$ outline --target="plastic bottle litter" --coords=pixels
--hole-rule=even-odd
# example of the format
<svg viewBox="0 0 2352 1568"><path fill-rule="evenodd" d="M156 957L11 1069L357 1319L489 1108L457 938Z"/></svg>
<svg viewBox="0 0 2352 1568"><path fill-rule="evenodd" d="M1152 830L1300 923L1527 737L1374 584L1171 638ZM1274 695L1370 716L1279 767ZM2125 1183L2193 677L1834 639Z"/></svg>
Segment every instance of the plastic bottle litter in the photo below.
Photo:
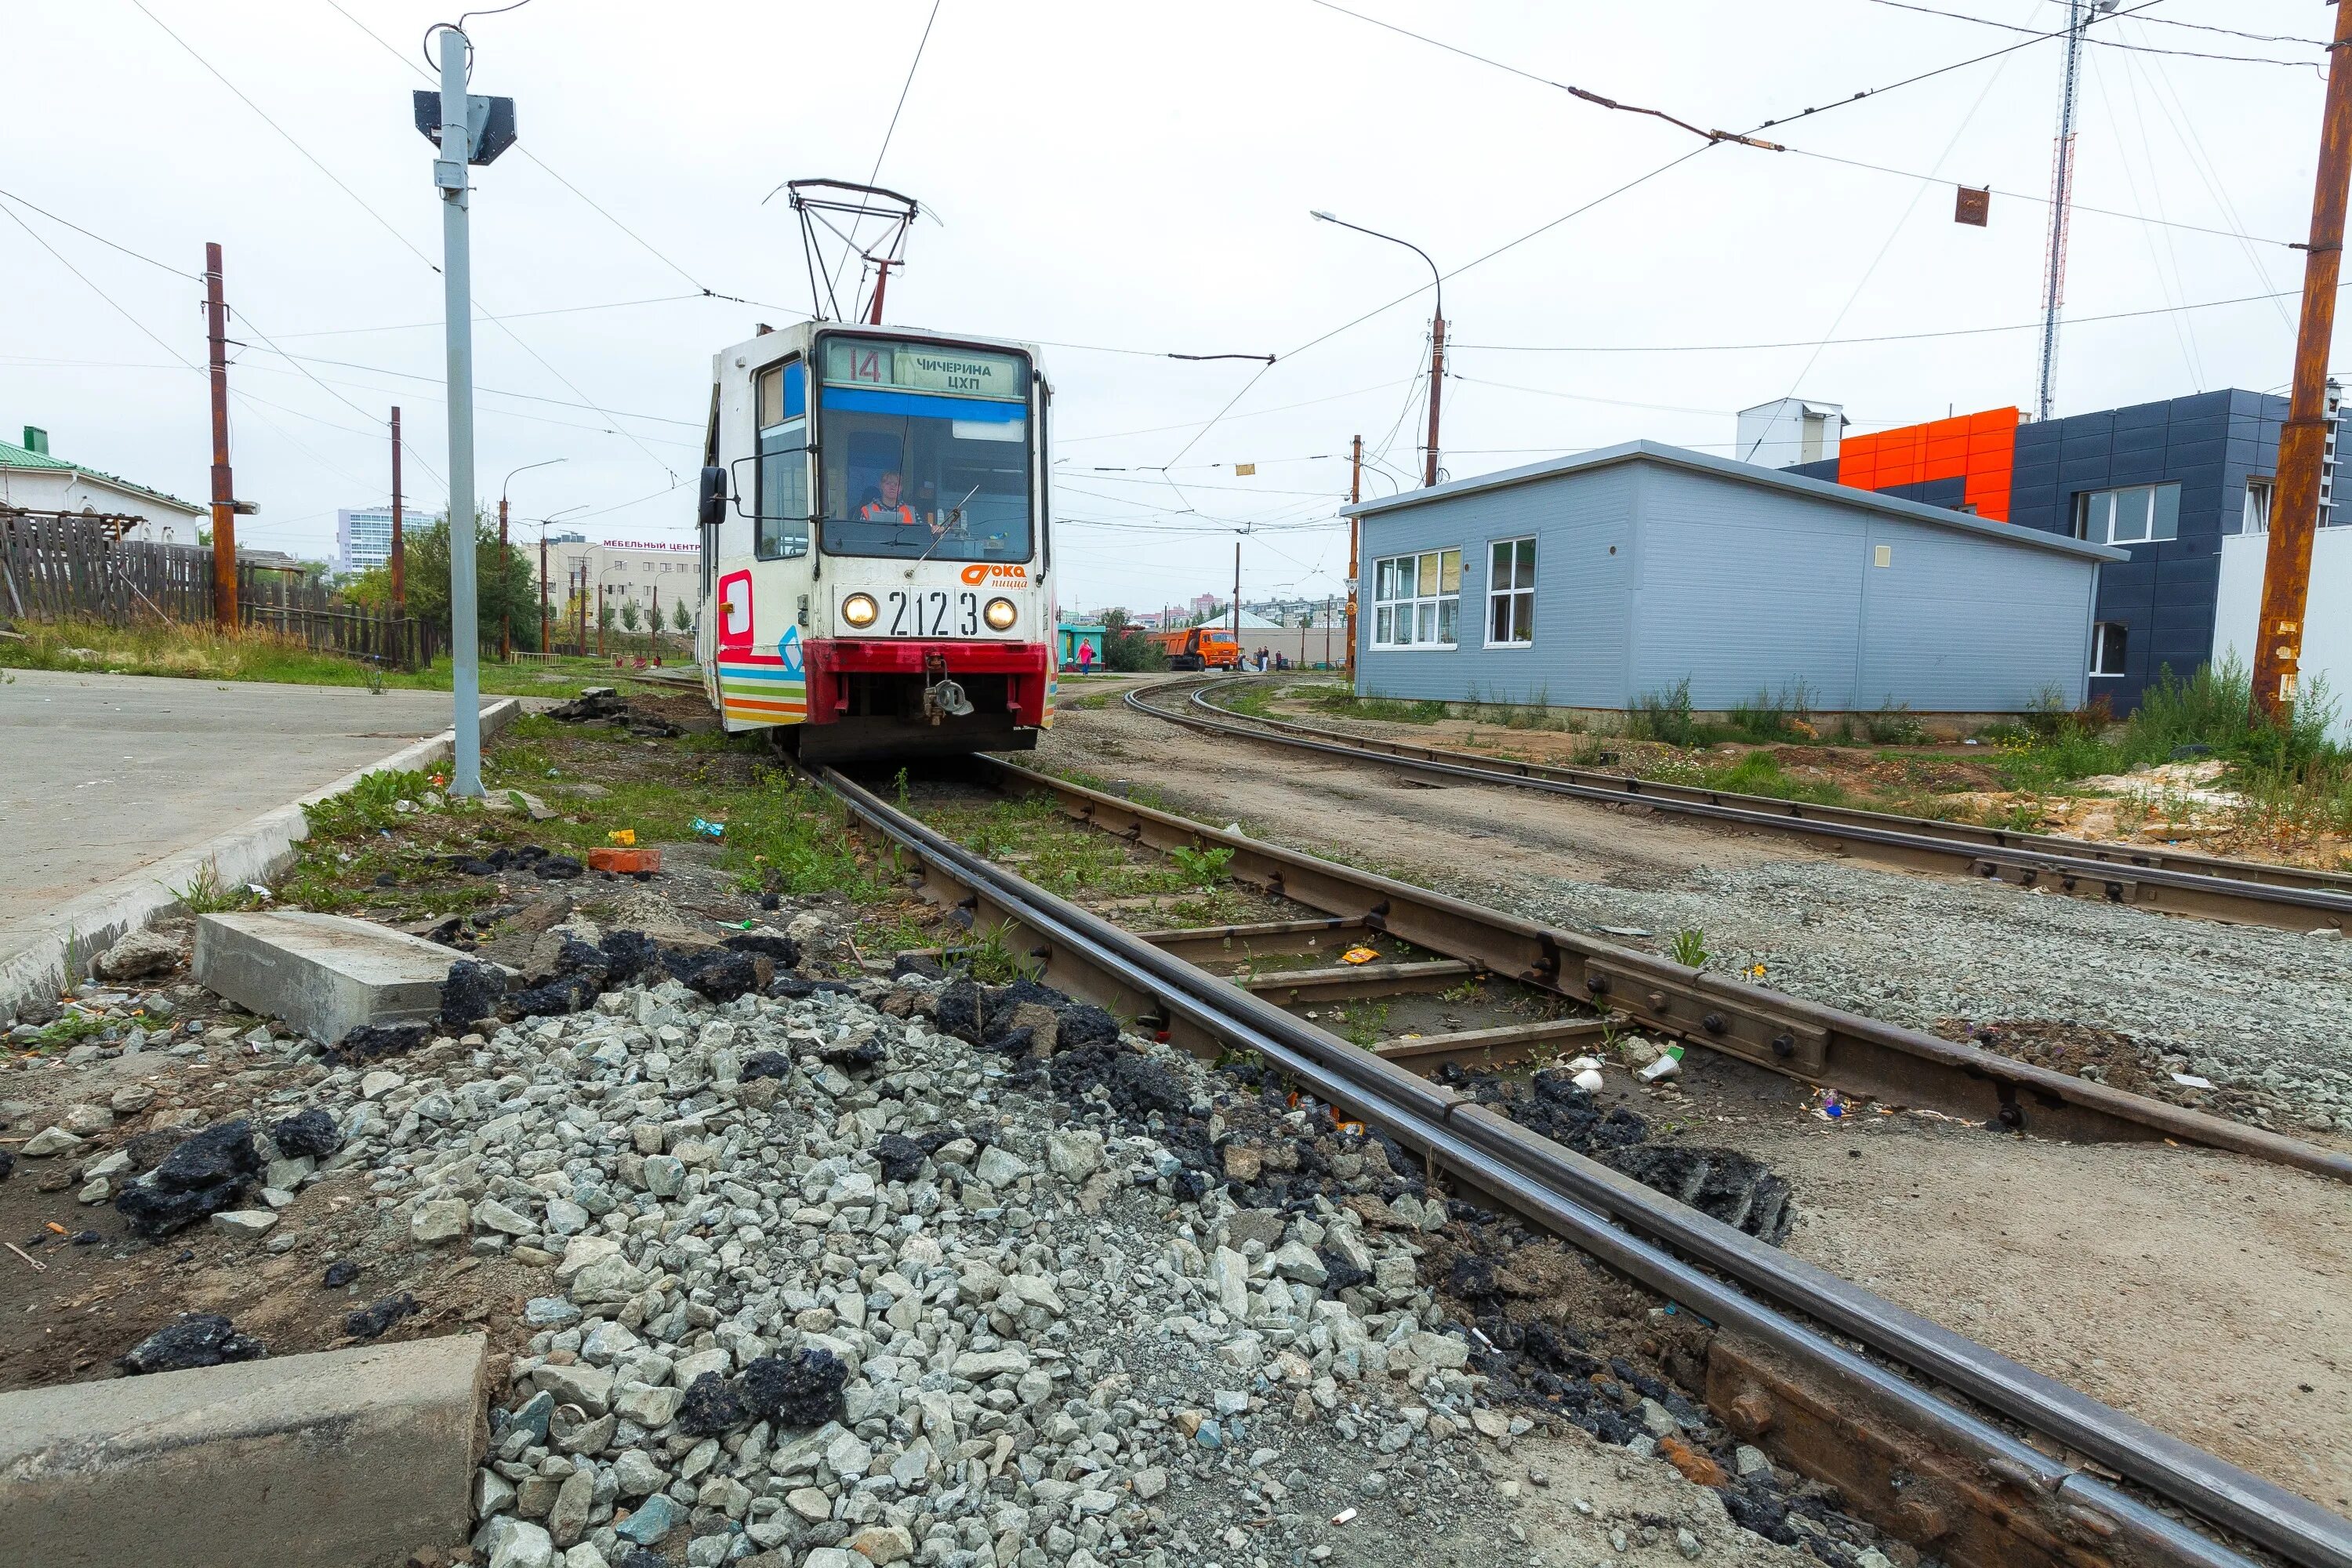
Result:
<svg viewBox="0 0 2352 1568"><path fill-rule="evenodd" d="M712 822L698 816L690 824L691 830L697 834L716 839L724 837L725 824Z"/></svg>
<svg viewBox="0 0 2352 1568"><path fill-rule="evenodd" d="M1651 1063L1638 1070L1637 1074L1643 1081L1654 1083L1678 1074L1683 1055L1683 1047L1677 1046L1667 1047L1665 1053Z"/></svg>
<svg viewBox="0 0 2352 1568"><path fill-rule="evenodd" d="M1838 1092L1832 1089L1822 1090L1821 1102L1818 1108L1819 1114L1828 1120L1842 1120L1845 1113L1845 1107Z"/></svg>

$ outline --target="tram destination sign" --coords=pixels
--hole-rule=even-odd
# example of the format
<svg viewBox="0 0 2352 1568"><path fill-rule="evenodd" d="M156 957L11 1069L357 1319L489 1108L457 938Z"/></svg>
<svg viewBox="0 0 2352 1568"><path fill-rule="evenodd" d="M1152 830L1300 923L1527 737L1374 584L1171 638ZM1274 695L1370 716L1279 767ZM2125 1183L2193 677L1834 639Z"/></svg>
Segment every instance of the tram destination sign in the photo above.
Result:
<svg viewBox="0 0 2352 1568"><path fill-rule="evenodd" d="M1025 401L1025 363L1019 356L903 343L879 343L869 341L835 339L826 344L824 377L828 384L913 391L1007 401Z"/></svg>

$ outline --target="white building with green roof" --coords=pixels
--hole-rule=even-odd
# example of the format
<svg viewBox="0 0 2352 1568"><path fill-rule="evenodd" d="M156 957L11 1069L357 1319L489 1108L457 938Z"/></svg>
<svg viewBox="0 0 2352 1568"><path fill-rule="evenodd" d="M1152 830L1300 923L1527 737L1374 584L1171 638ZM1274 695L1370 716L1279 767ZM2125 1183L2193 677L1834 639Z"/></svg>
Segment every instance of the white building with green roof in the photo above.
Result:
<svg viewBox="0 0 2352 1568"><path fill-rule="evenodd" d="M123 521L119 537L154 542L194 545L208 508L56 457L49 453L47 431L27 425L21 445L0 441L0 510L85 514Z"/></svg>

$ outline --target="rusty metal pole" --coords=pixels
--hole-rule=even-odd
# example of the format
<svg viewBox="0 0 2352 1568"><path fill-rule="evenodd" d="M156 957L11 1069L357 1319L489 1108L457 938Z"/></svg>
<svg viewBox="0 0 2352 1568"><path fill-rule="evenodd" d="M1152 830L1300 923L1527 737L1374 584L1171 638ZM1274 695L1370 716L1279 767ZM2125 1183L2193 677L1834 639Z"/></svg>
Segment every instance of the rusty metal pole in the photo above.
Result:
<svg viewBox="0 0 2352 1568"><path fill-rule="evenodd" d="M1437 291L1437 310L1433 319L1428 421L1428 437L1423 485L1433 486L1438 484L1441 389L1444 371L1444 323L1442 308L1442 281Z"/></svg>
<svg viewBox="0 0 2352 1568"><path fill-rule="evenodd" d="M1344 645L1345 665L1350 683L1354 679L1357 663L1358 613L1358 581L1360 570L1360 519L1351 516L1349 520L1349 552L1347 582L1346 625ZM1360 500L1362 440L1360 434L1352 438L1349 502L1352 506Z"/></svg>
<svg viewBox="0 0 2352 1568"><path fill-rule="evenodd" d="M2336 5L2289 413L2280 440L2276 481L2254 651L2252 694L2258 714L2284 723L2291 715L2297 688L2326 437L2326 386L2347 213L2347 177L2352 177L2352 2Z"/></svg>
<svg viewBox="0 0 2352 1568"><path fill-rule="evenodd" d="M401 409L394 405L391 411L392 466L392 513L389 565L392 611L395 617L404 615L404 544L402 467L403 458Z"/></svg>
<svg viewBox="0 0 2352 1568"><path fill-rule="evenodd" d="M502 493L499 503L499 546L497 560L498 582L504 583L509 556L509 510L507 497ZM500 637L500 662L510 663L512 655L511 634L511 608L502 592L500 601L501 624Z"/></svg>
<svg viewBox="0 0 2352 1568"><path fill-rule="evenodd" d="M224 297L222 247L216 243L207 243L205 249L205 310L207 324L212 435L211 500L214 582L216 622L233 636L240 626L233 476L230 464L226 353L226 309Z"/></svg>

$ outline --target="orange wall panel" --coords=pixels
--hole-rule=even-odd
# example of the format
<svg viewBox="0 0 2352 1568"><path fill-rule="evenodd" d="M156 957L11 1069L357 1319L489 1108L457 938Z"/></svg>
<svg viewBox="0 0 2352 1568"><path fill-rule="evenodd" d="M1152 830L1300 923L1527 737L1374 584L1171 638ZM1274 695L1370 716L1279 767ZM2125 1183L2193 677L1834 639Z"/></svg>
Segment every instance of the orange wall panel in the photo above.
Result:
<svg viewBox="0 0 2352 1568"><path fill-rule="evenodd" d="M1864 489L1882 490L1955 477L1964 479L1964 498L1982 518L2007 522L2019 409L2010 406L1852 437L1841 442L1838 482Z"/></svg>

